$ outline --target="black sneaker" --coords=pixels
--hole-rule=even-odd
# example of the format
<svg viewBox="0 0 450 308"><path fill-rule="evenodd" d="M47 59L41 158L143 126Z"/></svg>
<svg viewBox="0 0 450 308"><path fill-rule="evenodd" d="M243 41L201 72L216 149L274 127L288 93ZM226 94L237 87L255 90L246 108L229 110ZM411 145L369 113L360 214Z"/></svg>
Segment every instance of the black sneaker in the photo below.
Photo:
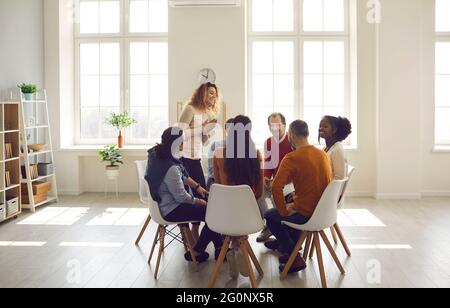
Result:
<svg viewBox="0 0 450 308"><path fill-rule="evenodd" d="M209 258L209 254L206 252L202 252L204 253L200 253L197 257L196 255L196 260L198 263L202 263L206 262ZM184 254L185 261L193 262L193 260L190 252L189 251Z"/></svg>
<svg viewBox="0 0 450 308"><path fill-rule="evenodd" d="M280 246L279 242L277 241L279 240L269 240L264 243L264 246L269 249L275 251L276 249L277 251Z"/></svg>
<svg viewBox="0 0 450 308"><path fill-rule="evenodd" d="M279 259L279 263L282 264L286 264L288 261L290 257L290 254L285 254L281 256L277 259ZM300 254L297 254L297 257L301 257Z"/></svg>
<svg viewBox="0 0 450 308"><path fill-rule="evenodd" d="M300 255L298 255L295 261L288 272L288 274L291 274L299 272L305 270L307 267L306 263ZM284 271L285 265L286 264L280 264L279 267L279 271L282 272Z"/></svg>

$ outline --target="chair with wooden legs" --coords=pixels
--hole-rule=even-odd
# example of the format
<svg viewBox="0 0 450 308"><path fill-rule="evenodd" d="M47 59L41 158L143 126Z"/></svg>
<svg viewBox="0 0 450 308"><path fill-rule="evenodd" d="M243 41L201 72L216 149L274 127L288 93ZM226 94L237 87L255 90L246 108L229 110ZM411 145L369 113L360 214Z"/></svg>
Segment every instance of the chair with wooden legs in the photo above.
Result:
<svg viewBox="0 0 450 308"><path fill-rule="evenodd" d="M243 255L245 264L246 264L252 288L256 288L257 284L252 264L253 263L261 277L265 274L248 240L248 235L260 232L264 226L254 194L249 186L227 186L214 184L211 188L206 215L206 223L211 230L225 236L225 240L216 263L209 285L210 288L214 288L217 278L226 255L230 247L230 243L234 241L239 243L239 247Z"/></svg>
<svg viewBox="0 0 450 308"><path fill-rule="evenodd" d="M154 238L150 254L148 260L148 264L150 264L157 244L159 243L159 247L154 277L157 279L161 258L164 251L172 242L176 241L184 245L185 251L190 253L193 259L195 270L197 270L197 263L194 251L194 241L188 225L197 221L172 222L166 221L162 216L158 204L151 199L149 202L152 219L158 224L158 228ZM180 233L178 234L174 231L176 228L180 228ZM166 238L169 237L170 241L166 245ZM149 190L148 185L147 188Z"/></svg>
<svg viewBox="0 0 450 308"><path fill-rule="evenodd" d="M141 201L146 203L149 207L149 215L146 222L139 235L138 239L139 241L148 226L152 218L158 225L158 228L155 235L148 260L148 264L150 264L157 244L159 243L159 248L154 276L157 280L161 258L166 247L175 241L183 244L186 252L189 251L193 257L193 262L196 269L197 269L197 263L193 251L194 241L188 224L193 222L192 221L180 222L169 222L164 219L163 218L160 212L158 204L151 198L149 186L145 179L145 173L147 162L145 161L136 161L139 185L139 192ZM180 228L180 232L178 235L175 230L176 228ZM166 237L171 238L166 244Z"/></svg>
<svg viewBox="0 0 450 308"><path fill-rule="evenodd" d="M334 243L338 245L338 241L340 241L348 257L352 256L351 255L351 252L345 239L342 232L340 227L337 222L334 226L330 227L330 231L333 238ZM348 185L350 181L355 170L355 167L349 165L348 168L347 176L348 180L344 185L338 204L338 210L342 209L344 206L346 193ZM311 245L310 250L309 258L312 259L315 249L314 245Z"/></svg>
<svg viewBox="0 0 450 308"><path fill-rule="evenodd" d="M336 224L330 228L331 233L335 244L338 244L338 238L341 243L342 244L344 249L349 257L351 256L351 252L344 237L340 228L337 222L336 223ZM348 180L347 181L344 185L342 191L338 204L338 210L340 210L344 207L346 194L348 186L348 184L350 181L355 170L355 167L348 165L347 176Z"/></svg>
<svg viewBox="0 0 450 308"><path fill-rule="evenodd" d="M145 176L147 165L147 161L145 160L141 160L143 161L135 161L138 179L138 184L140 201L144 204L148 206L149 199L150 197L147 193L146 188L145 190L145 185L149 185L144 181L139 180L145 178ZM149 213L143 226L135 242L135 245L139 245L139 243L143 236L147 228L151 221L151 217L150 213Z"/></svg>
<svg viewBox="0 0 450 308"><path fill-rule="evenodd" d="M284 221L283 224L297 230L303 231L302 235L299 239L281 275L281 280L285 279L296 258L298 253L306 240L305 250L303 256L305 260L308 258L310 244L315 247L319 268L322 286L323 288L327 288L327 286L320 239L322 239L336 264L342 275L346 273L334 250L324 231L334 225L337 220L337 207L335 206L338 202L343 186L349 179L339 180L341 181L336 180L330 183L324 192L311 218L306 224L300 225Z"/></svg>

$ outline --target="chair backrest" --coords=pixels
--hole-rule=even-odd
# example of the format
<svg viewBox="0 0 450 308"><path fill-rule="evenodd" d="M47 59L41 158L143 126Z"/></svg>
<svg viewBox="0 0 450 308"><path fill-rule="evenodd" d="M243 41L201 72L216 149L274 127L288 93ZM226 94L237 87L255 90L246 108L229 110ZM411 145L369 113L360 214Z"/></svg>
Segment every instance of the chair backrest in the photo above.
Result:
<svg viewBox="0 0 450 308"><path fill-rule="evenodd" d="M147 162L146 160L143 160L139 161L135 161L137 171L138 181L139 196L142 203L147 204L148 204L149 199L151 199L145 187L149 185L147 183L145 180L146 171L147 167Z"/></svg>
<svg viewBox="0 0 450 308"><path fill-rule="evenodd" d="M172 225L173 223L168 222L162 217L158 203L155 201L150 197L148 201L149 208L150 212L150 216L151 216L153 221L160 225ZM149 186L145 180L144 178L144 180L146 185L145 186L148 196L150 196L150 190Z"/></svg>
<svg viewBox="0 0 450 308"><path fill-rule="evenodd" d="M257 233L263 229L263 223L256 199L252 190L249 186L244 185L240 186L228 186L214 184L211 188L206 214L206 222L210 229L220 234L231 236L243 236Z"/></svg>
<svg viewBox="0 0 450 308"><path fill-rule="evenodd" d="M315 232L323 230L328 228L334 225L337 221L337 209L336 205L338 202L343 185L349 180L347 178L343 180L335 180L330 183L325 190L311 218L306 224L302 226L302 230Z"/></svg>
<svg viewBox="0 0 450 308"><path fill-rule="evenodd" d="M343 186L340 198L339 199L338 205L338 209L342 209L344 206L347 188L348 188L348 184L350 181L355 170L355 167L348 165L347 176L348 179Z"/></svg>

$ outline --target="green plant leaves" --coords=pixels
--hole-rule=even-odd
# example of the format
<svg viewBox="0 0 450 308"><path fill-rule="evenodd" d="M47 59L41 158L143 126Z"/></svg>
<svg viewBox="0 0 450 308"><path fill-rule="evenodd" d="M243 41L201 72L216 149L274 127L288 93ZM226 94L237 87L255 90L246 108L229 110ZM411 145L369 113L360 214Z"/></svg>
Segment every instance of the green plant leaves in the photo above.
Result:
<svg viewBox="0 0 450 308"><path fill-rule="evenodd" d="M129 116L128 112L125 112L120 114L112 113L111 114L106 120L106 124L108 124L114 127L119 130L121 130L130 126L137 123L137 121L136 120Z"/></svg>
<svg viewBox="0 0 450 308"><path fill-rule="evenodd" d="M122 160L122 157L120 152L116 145L108 145L103 148L105 149L98 151L98 155L102 161L103 162L108 162L111 164L108 166L114 166L117 164L124 164Z"/></svg>

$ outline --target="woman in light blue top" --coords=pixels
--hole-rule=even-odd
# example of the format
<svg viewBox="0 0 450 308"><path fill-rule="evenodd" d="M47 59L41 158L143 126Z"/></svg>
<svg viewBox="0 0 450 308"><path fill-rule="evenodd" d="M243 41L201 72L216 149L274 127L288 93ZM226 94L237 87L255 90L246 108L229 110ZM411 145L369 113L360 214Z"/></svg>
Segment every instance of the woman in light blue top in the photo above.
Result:
<svg viewBox="0 0 450 308"><path fill-rule="evenodd" d="M194 197L192 189L205 198L209 193L190 177L186 170L178 159L178 153L182 147L183 133L181 129L177 128L169 128L162 134L162 143L149 150L146 178L149 185L152 198L158 203L161 213L165 220L172 222L199 221L205 221L206 209L207 202L203 199ZM205 225L194 248L194 253L198 262L204 262L210 257L205 251L210 242L214 243L217 256L223 243L222 238L220 235L212 231ZM192 261L192 255L188 251L185 255L186 260Z"/></svg>

